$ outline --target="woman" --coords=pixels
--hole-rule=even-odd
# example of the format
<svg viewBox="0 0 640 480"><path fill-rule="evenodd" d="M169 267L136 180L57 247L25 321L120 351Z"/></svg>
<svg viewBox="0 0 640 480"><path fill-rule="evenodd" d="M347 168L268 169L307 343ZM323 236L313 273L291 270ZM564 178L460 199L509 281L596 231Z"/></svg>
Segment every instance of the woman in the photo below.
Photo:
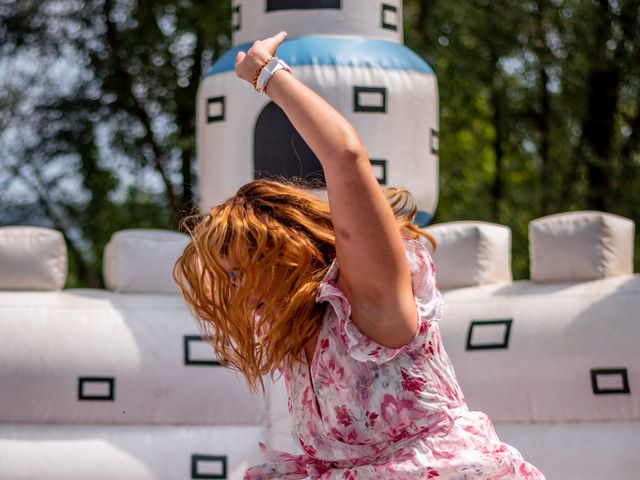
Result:
<svg viewBox="0 0 640 480"><path fill-rule="evenodd" d="M240 370L252 389L261 387L263 375L284 372L296 437L305 454L295 455L263 449L268 462L247 470L245 479L543 479L542 473L523 460L518 451L500 442L485 414L468 410L441 341L438 324L441 314L434 267L427 250L415 239L424 234L412 225L404 192L391 190L384 194L373 175L366 150L352 126L327 103L295 78L286 65L273 56L287 34L283 32L254 44L247 53L240 52L236 59L236 74L270 97L284 112L319 159L325 174L329 205L302 190L283 183L261 180L243 186L234 197L214 209L192 231L193 240L177 263L175 273L186 300L198 317L220 360Z"/></svg>

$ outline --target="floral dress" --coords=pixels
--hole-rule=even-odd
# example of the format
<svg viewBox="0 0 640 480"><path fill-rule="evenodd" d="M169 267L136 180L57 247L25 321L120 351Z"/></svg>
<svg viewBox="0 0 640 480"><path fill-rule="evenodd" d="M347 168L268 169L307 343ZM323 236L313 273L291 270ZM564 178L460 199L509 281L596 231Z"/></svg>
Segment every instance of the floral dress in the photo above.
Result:
<svg viewBox="0 0 640 480"><path fill-rule="evenodd" d="M412 275L412 284L419 316L419 328L413 340L402 348L388 348L378 344L361 333L350 319L351 306L337 286L338 264L335 260L318 290L317 301L328 303L313 359L309 364L298 362L285 376L294 433L304 453L297 455L271 450L261 445L267 463L247 469L244 480L295 479L331 480L409 479L467 480L478 479L545 479L537 469L525 461L517 450L499 441L489 418L485 414L468 410L451 364L443 346L438 323L441 317L441 299L435 279L435 269L428 251L417 241L405 240L405 249Z"/></svg>

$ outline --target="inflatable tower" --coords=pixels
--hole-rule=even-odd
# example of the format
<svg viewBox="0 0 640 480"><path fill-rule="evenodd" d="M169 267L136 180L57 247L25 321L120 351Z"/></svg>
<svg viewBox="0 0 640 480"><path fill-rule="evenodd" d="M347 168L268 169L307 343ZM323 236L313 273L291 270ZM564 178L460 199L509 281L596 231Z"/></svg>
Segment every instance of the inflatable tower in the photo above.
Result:
<svg viewBox="0 0 640 480"><path fill-rule="evenodd" d="M297 178L324 181L320 163L280 109L266 96L255 93L250 85L238 79L234 72L234 61L238 51L247 51L253 42L286 29L289 35L277 54L291 66L295 75L326 99L350 121L361 135L369 153L372 168L380 184L407 188L411 192L418 207L417 223L426 225L435 211L438 195L438 99L436 78L431 68L419 56L403 45L402 0L235 0L233 7L233 47L210 68L200 87L198 98L198 153L201 205L204 212L232 195L243 184L257 178L272 177Z"/></svg>

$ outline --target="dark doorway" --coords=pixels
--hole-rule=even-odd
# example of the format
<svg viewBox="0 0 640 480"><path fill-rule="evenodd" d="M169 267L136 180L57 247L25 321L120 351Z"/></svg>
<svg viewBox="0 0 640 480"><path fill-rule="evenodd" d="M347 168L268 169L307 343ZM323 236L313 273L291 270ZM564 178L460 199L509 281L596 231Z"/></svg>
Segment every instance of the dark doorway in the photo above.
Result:
<svg viewBox="0 0 640 480"><path fill-rule="evenodd" d="M282 110L271 101L259 115L256 124L254 135L254 178L270 178L303 179L311 182L325 184L324 176L320 162L293 126Z"/></svg>

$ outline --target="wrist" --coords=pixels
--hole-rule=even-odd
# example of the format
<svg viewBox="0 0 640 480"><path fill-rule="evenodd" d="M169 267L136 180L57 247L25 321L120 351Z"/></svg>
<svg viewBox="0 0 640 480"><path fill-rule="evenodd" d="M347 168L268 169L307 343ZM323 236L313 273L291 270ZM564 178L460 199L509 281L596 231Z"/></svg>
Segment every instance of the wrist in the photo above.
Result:
<svg viewBox="0 0 640 480"><path fill-rule="evenodd" d="M273 100L272 95L276 92L278 85L282 85L284 80L286 80L287 73L291 73L290 71L280 70L275 72L265 88L263 92L266 96L271 97Z"/></svg>
<svg viewBox="0 0 640 480"><path fill-rule="evenodd" d="M263 70L269 63L274 57L270 57L262 62L255 71L253 77L249 80L252 85L254 89L258 90L257 83L260 75Z"/></svg>
<svg viewBox="0 0 640 480"><path fill-rule="evenodd" d="M274 56L258 71L254 87L258 93L264 93L267 86L275 74L281 71L286 71L291 73L290 67L282 60Z"/></svg>

